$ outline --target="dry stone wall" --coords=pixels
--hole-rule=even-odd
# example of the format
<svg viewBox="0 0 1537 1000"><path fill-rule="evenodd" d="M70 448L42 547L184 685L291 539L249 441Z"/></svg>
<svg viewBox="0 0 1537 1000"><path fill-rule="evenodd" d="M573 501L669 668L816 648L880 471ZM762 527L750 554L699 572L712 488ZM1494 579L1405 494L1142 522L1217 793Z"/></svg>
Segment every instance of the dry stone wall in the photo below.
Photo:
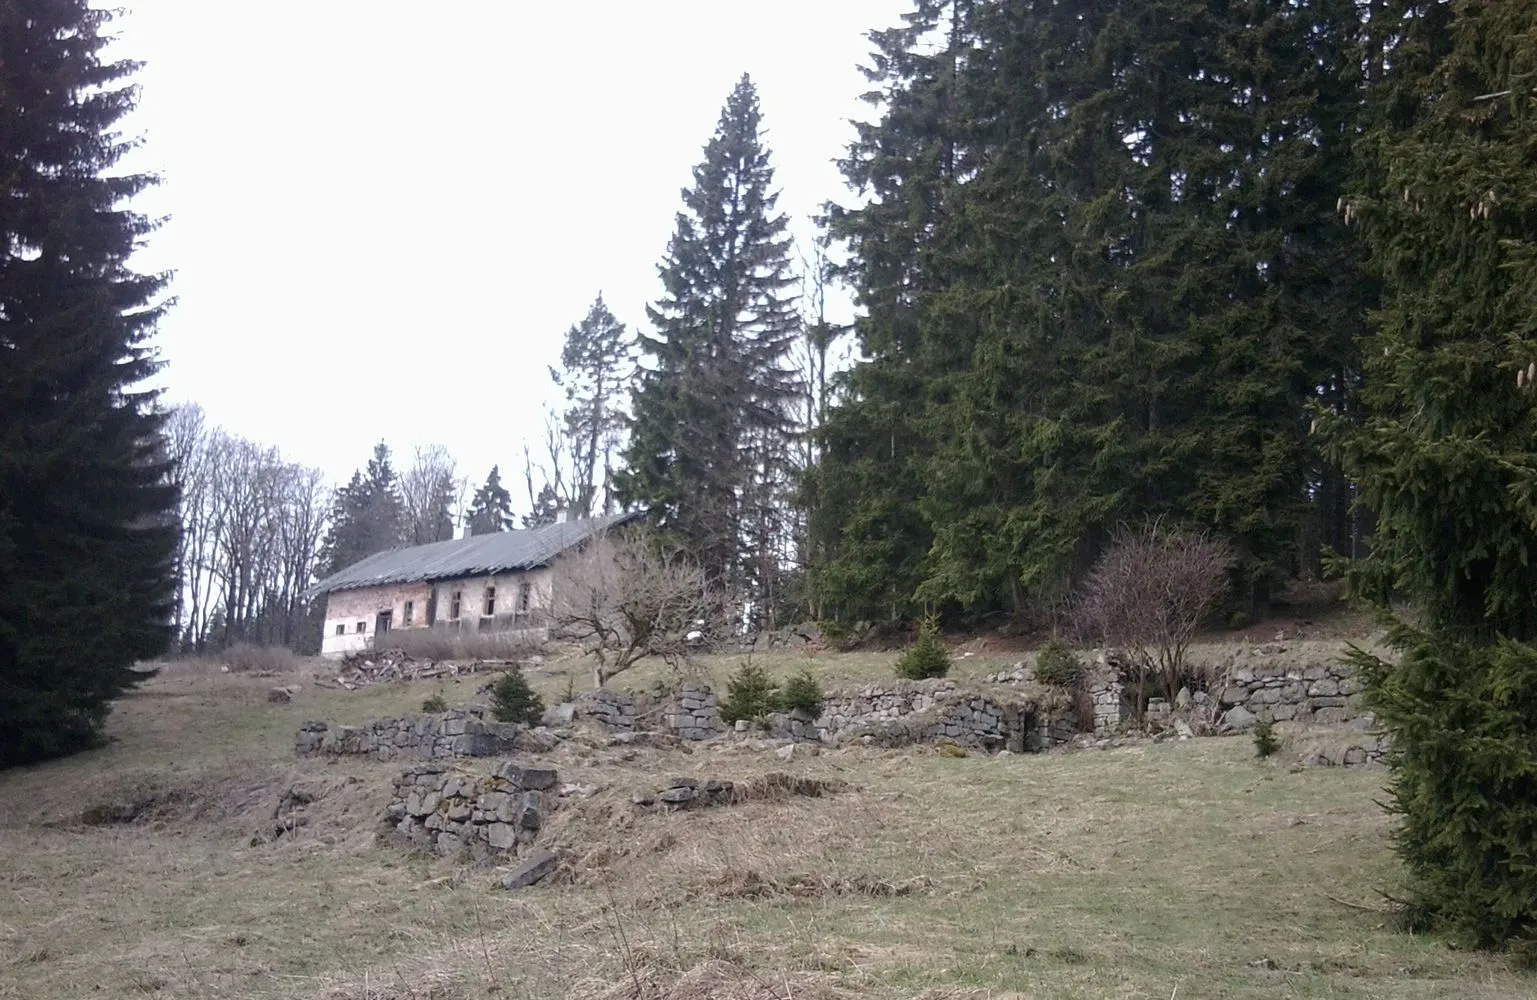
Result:
<svg viewBox="0 0 1537 1000"><path fill-rule="evenodd" d="M335 726L322 721L305 722L296 735L295 750L298 756L361 754L383 761L395 760L498 756L531 746L527 731L515 724L487 721L461 709L451 710L443 715L413 715L377 720L365 726Z"/></svg>
<svg viewBox="0 0 1537 1000"><path fill-rule="evenodd" d="M1321 724L1341 724L1353 721L1365 713L1361 695L1362 686L1349 665L1324 662L1302 665L1267 664L1261 661L1234 670L1218 695L1221 704L1230 717L1243 717L1231 709L1240 708L1259 721L1294 721Z"/></svg>
<svg viewBox="0 0 1537 1000"><path fill-rule="evenodd" d="M476 860L516 853L534 842L549 812L556 807L558 775L554 769L529 767L508 761L490 776L475 776L442 764L421 764L406 770L397 778L386 816L395 831L412 843L449 857L468 851Z"/></svg>
<svg viewBox="0 0 1537 1000"><path fill-rule="evenodd" d="M1064 709L1045 709L1036 699L1020 694L1005 697L964 689L954 680L942 679L869 686L848 691L831 691L815 724L824 743L857 741L877 746L897 746L945 740L980 749L1009 749L1015 752L1037 751L1070 739L1076 728L1072 714Z"/></svg>
<svg viewBox="0 0 1537 1000"><path fill-rule="evenodd" d="M688 682L683 685L677 698L665 716L665 726L682 739L692 741L706 740L720 734L724 728L719 717L717 696L708 685L696 682Z"/></svg>
<svg viewBox="0 0 1537 1000"><path fill-rule="evenodd" d="M636 729L641 709L635 696L627 692L605 688L582 692L576 697L576 716L588 718L610 728L631 731Z"/></svg>

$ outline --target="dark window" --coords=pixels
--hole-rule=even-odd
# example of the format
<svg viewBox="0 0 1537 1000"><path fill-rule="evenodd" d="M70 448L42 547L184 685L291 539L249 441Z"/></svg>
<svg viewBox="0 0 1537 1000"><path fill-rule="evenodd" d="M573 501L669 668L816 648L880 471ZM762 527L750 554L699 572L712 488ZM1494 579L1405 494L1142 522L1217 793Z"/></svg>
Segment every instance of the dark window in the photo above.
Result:
<svg viewBox="0 0 1537 1000"><path fill-rule="evenodd" d="M366 622L360 620L356 625L355 631L360 634L366 632Z"/></svg>
<svg viewBox="0 0 1537 1000"><path fill-rule="evenodd" d="M345 624L343 623L338 623L335 627L335 634L339 636L344 635L346 631Z"/></svg>
<svg viewBox="0 0 1537 1000"><path fill-rule="evenodd" d="M462 591L454 591L452 594L450 614L450 618L456 620L461 617Z"/></svg>
<svg viewBox="0 0 1537 1000"><path fill-rule="evenodd" d="M531 586L529 582L524 581L519 584L517 604L517 609L519 613L525 613L529 611L531 598Z"/></svg>
<svg viewBox="0 0 1537 1000"><path fill-rule="evenodd" d="M414 602L410 601L406 601L403 606L402 627L409 627L413 625L414 606Z"/></svg>
<svg viewBox="0 0 1537 1000"><path fill-rule="evenodd" d="M484 610L482 614L486 617L493 617L495 613L496 595L496 588L493 586L488 586L485 590Z"/></svg>

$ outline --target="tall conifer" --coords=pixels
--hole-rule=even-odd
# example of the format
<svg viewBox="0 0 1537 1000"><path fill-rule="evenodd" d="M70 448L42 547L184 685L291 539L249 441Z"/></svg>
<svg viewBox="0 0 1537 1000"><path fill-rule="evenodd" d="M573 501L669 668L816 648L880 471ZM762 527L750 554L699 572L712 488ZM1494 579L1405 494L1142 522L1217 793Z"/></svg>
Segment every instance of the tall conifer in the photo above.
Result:
<svg viewBox="0 0 1537 1000"><path fill-rule="evenodd" d="M106 59L110 14L79 0L14 0L0 5L0 767L79 750L96 742L112 699L134 683L133 661L164 651L173 604L176 494L161 444L163 421L143 383L158 367L149 339L162 310L163 276L134 273L127 261L154 224L125 206L154 179L113 169L132 144L116 130L135 104L134 61Z"/></svg>
<svg viewBox="0 0 1537 1000"><path fill-rule="evenodd" d="M684 545L712 577L746 597L757 575L743 551L746 527L786 499L764 485L785 483L791 431L790 409L797 388L786 358L799 329L786 218L776 210L777 198L756 90L745 74L729 97L688 190L659 271L665 294L647 313L654 331L640 335L639 346L645 359L633 400L632 433L620 486L623 500L646 507L657 526Z"/></svg>

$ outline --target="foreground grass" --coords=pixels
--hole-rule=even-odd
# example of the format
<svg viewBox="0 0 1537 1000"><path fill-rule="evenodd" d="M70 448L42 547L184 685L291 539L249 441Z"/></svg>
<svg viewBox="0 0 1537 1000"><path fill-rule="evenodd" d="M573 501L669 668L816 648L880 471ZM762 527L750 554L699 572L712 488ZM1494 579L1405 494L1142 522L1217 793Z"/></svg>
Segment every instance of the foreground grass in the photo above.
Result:
<svg viewBox="0 0 1537 1000"><path fill-rule="evenodd" d="M375 841L392 766L292 760L292 732L305 717L355 722L418 704L436 685L388 685L349 694L307 686L292 704L268 705L265 681L218 674L159 678L122 702L112 721L113 745L88 755L0 776L0 997L328 998L623 997L707 966L731 969L731 984L689 996L820 997L1148 997L1509 998L1537 993L1500 960L1395 932L1377 893L1395 882L1377 774L1256 762L1246 740L1212 740L1049 756L950 759L927 751L833 753L785 765L742 745L674 752L569 747L556 760L563 779L596 785L598 794L560 810L549 834L572 863L558 883L515 895L487 891L489 876ZM628 791L676 772L742 778L784 767L853 783L853 792L668 816L631 814ZM263 842L278 796L296 781L318 793L310 825L274 843ZM129 826L85 827L77 821L82 808L169 792L158 814Z"/></svg>

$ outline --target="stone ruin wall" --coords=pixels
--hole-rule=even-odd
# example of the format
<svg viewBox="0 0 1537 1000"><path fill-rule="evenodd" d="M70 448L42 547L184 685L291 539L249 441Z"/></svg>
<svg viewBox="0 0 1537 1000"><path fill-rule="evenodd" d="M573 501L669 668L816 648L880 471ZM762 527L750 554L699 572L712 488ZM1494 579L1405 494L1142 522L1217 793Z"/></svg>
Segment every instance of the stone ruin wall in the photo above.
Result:
<svg viewBox="0 0 1537 1000"><path fill-rule="evenodd" d="M334 726L322 721L305 722L296 735L295 752L300 757L346 754L366 755L381 761L467 757L493 757L528 748L526 731L516 724L487 721L466 710L452 709L440 716L421 714L381 719L364 726Z"/></svg>
<svg viewBox="0 0 1537 1000"><path fill-rule="evenodd" d="M771 715L766 733L741 723L736 731L782 739L837 745L853 741L888 747L943 741L978 749L1032 752L1069 742L1080 732L1080 713L1066 700L1044 706L1018 686L1034 680L1031 668L1023 662L968 686L954 679L895 682L828 691L820 716ZM1338 725L1370 720L1352 667L1319 656L1318 661L1288 664L1271 661L1263 646L1216 676L1209 691L1183 692L1178 706L1155 697L1148 703L1149 720L1166 722L1180 715L1199 716L1218 726L1242 731L1260 720ZM387 761L501 756L516 750L546 750L549 741L519 726L485 720L482 708L450 710L442 716L410 715L353 727L307 722L296 736L297 755L360 754ZM582 692L571 705L556 706L545 721L555 726L586 718L618 733L658 732L688 741L710 740L729 731L719 718L718 697L707 684L690 680L671 696L606 689ZM1103 737L1119 732L1131 722L1133 693L1113 677L1102 656L1086 697L1093 707L1093 734Z"/></svg>
<svg viewBox="0 0 1537 1000"><path fill-rule="evenodd" d="M982 693L949 679L932 679L829 692L820 715L814 725L822 742L836 744L855 740L881 746L896 746L945 740L970 748L1035 752L1068 741L1077 730L1076 715L1069 705L1045 710L1032 699Z"/></svg>

